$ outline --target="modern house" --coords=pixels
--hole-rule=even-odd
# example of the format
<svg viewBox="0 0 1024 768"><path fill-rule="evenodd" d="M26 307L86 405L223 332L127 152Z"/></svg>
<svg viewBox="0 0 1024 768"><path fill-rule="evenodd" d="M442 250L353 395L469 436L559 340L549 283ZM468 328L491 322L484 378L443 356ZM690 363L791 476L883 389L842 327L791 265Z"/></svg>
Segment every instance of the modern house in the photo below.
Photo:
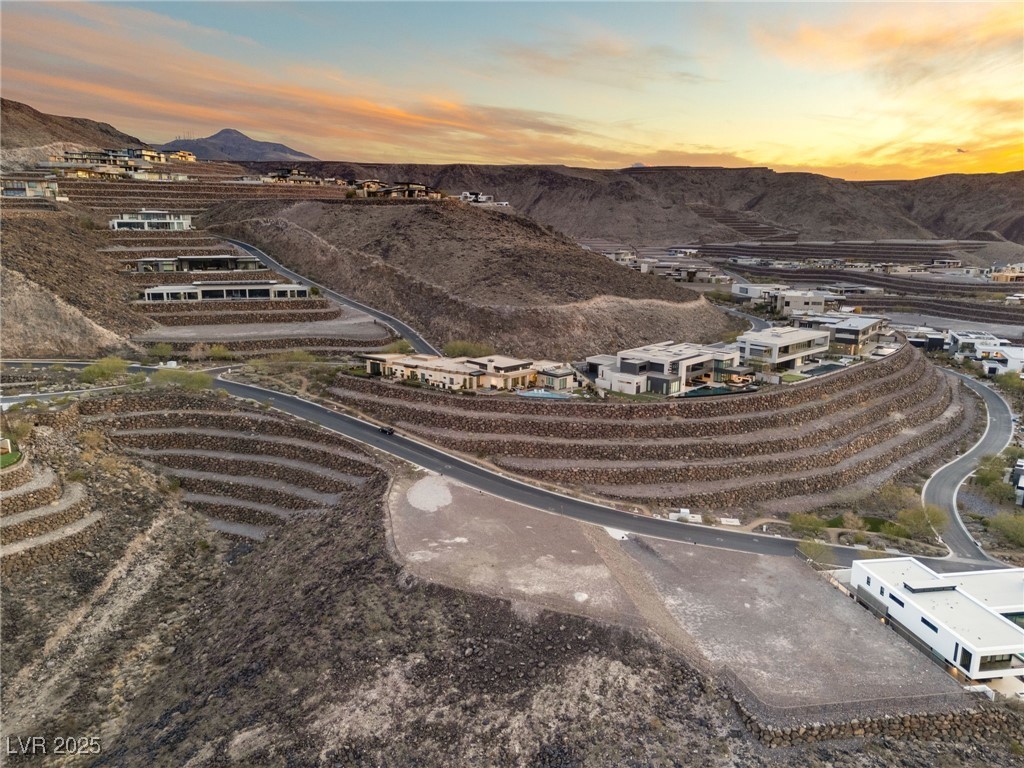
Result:
<svg viewBox="0 0 1024 768"><path fill-rule="evenodd" d="M827 306L837 306L842 297L828 292L818 291L782 290L770 295L773 301L773 310L787 318L797 313L820 313L825 312Z"/></svg>
<svg viewBox="0 0 1024 768"><path fill-rule="evenodd" d="M396 182L391 186L383 187L367 192L367 196L373 198L406 199L440 199L442 196L441 192L424 184L412 182Z"/></svg>
<svg viewBox="0 0 1024 768"><path fill-rule="evenodd" d="M114 230L141 230L148 231L157 230L180 231L192 229L191 215L157 210L148 210L144 209L136 213L124 213L110 220L110 228Z"/></svg>
<svg viewBox="0 0 1024 768"><path fill-rule="evenodd" d="M789 290L790 286L785 284L763 283L734 283L731 289L733 298L742 302L753 302L764 303L769 301L778 292Z"/></svg>
<svg viewBox="0 0 1024 768"><path fill-rule="evenodd" d="M990 278L993 282L1002 283L1024 283L1024 263L1017 263L1019 264L1010 265L1000 270L991 272Z"/></svg>
<svg viewBox="0 0 1024 768"><path fill-rule="evenodd" d="M808 329L789 327L779 327L756 331L748 331L737 338L741 363L746 366L754 366L770 370L778 368L794 369L800 367L806 358L829 351L830 331L821 329Z"/></svg>
<svg viewBox="0 0 1024 768"><path fill-rule="evenodd" d="M740 355L735 346L726 344L700 345L668 341L621 351L616 355L599 355L586 358L587 371L595 376L595 384L598 388L628 394L654 393L664 395L679 395L698 386L711 383L739 383L751 371L740 366Z"/></svg>
<svg viewBox="0 0 1024 768"><path fill-rule="evenodd" d="M197 160L196 156L193 152L185 150L174 151L166 154L169 161L188 162L196 162Z"/></svg>
<svg viewBox="0 0 1024 768"><path fill-rule="evenodd" d="M240 300L255 299L261 300L302 299L309 298L309 291L308 287L290 283L283 283L273 280L256 280L243 282L225 281L196 281L190 284L156 286L147 288L142 292L141 301L149 302Z"/></svg>
<svg viewBox="0 0 1024 768"><path fill-rule="evenodd" d="M576 385L576 371L570 366L555 361L541 360L533 363L532 367L536 369L536 386L556 391L562 391L574 389Z"/></svg>
<svg viewBox="0 0 1024 768"><path fill-rule="evenodd" d="M208 272L257 271L268 269L255 257L249 255L223 254L221 255L189 255L173 257L146 257L124 261L126 270L141 273Z"/></svg>
<svg viewBox="0 0 1024 768"><path fill-rule="evenodd" d="M162 152L145 148L129 148L126 151L128 157L142 160L149 163L166 163L168 159L166 154Z"/></svg>
<svg viewBox="0 0 1024 768"><path fill-rule="evenodd" d="M964 355L973 356L979 345L988 348L1011 345L1009 340L1001 338L989 332L982 331L959 329L961 330L950 330L949 337L949 352L953 355Z"/></svg>
<svg viewBox="0 0 1024 768"><path fill-rule="evenodd" d="M915 638L935 656L971 680L980 681L1024 676L1024 568L1015 568L947 573L937 573L913 558L901 557L872 560L854 560L851 571L851 586L859 601Z"/></svg>
<svg viewBox="0 0 1024 768"><path fill-rule="evenodd" d="M868 343L875 341L887 326L887 318L844 312L829 312L821 314L795 314L791 319L791 324L796 328L828 330L831 344L842 347L842 351L848 354L860 354Z"/></svg>
<svg viewBox="0 0 1024 768"><path fill-rule="evenodd" d="M986 375L992 376L1010 372L1021 373L1024 369L1024 347L1007 345L993 345L982 343L975 343L974 347L973 358L981 363Z"/></svg>
<svg viewBox="0 0 1024 768"><path fill-rule="evenodd" d="M884 288L880 287L846 282L837 282L825 285L817 286L815 290L820 290L846 297L856 296L879 295L884 294Z"/></svg>
<svg viewBox="0 0 1024 768"><path fill-rule="evenodd" d="M371 354L360 355L366 363L368 373L391 378L417 381L430 386L449 390L506 389L523 388L535 383L537 372L531 361L502 356L445 358L440 356L420 354Z"/></svg>

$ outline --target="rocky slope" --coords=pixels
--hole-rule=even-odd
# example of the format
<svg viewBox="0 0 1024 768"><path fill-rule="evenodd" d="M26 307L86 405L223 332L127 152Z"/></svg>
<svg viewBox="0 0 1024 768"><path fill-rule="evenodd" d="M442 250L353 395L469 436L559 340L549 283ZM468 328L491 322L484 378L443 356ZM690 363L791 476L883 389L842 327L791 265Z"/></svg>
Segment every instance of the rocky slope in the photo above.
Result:
<svg viewBox="0 0 1024 768"><path fill-rule="evenodd" d="M282 144L255 140L234 129L224 129L208 137L197 139L176 139L160 146L161 150L174 151L184 150L193 152L199 160L222 161L265 161L284 162L317 160L311 156L293 149Z"/></svg>
<svg viewBox="0 0 1024 768"><path fill-rule="evenodd" d="M138 138L121 132L109 124L78 117L66 117L43 113L25 104L7 99L0 99L0 145L5 149L35 147L58 142L66 142L94 148L107 148L144 147L148 146Z"/></svg>
<svg viewBox="0 0 1024 768"><path fill-rule="evenodd" d="M738 322L715 309L691 291L669 281L627 270L554 235L527 218L455 204L385 205L268 202L226 204L212 209L201 220L201 225L258 245L288 266L353 297L398 316L437 341L468 339L488 342L506 353L570 358L662 339L712 341L740 328Z"/></svg>
<svg viewBox="0 0 1024 768"><path fill-rule="evenodd" d="M415 179L456 194L464 190L477 190L511 202L518 211L575 237L598 237L639 244L669 244L681 242L727 242L744 239L739 233L697 213L701 205L749 213L799 233L799 239L968 238L983 230L993 230L1008 239L1024 242L1021 220L1023 173L938 177L877 187L808 173L778 173L766 168L733 169L677 167L606 170L546 166L434 165L320 162L301 166L311 173L358 178Z"/></svg>
<svg viewBox="0 0 1024 768"><path fill-rule="evenodd" d="M86 356L119 346L127 335L150 327L153 323L134 309L129 300L138 289L118 271L118 262L108 254L97 253L97 249L108 245L91 219L66 212L6 211L2 213L3 248L0 260L4 268L2 353L5 357L26 356L40 357L50 354L76 354Z"/></svg>

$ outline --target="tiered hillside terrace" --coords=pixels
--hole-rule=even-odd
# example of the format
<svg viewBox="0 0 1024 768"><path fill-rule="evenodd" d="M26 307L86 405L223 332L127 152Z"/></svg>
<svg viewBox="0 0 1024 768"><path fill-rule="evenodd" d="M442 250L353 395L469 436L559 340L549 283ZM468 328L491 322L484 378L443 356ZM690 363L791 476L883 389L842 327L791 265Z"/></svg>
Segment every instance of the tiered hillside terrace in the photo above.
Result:
<svg viewBox="0 0 1024 768"><path fill-rule="evenodd" d="M561 402L556 403L451 395L342 375L330 393L340 403L447 448L489 459L505 470L599 496L661 507L685 506L701 510L748 509L783 511L819 505L825 497L855 486L870 488L895 475L943 458L968 434L978 417L974 402L908 344L883 361L870 362L809 382L764 393L645 404Z"/></svg>
<svg viewBox="0 0 1024 768"><path fill-rule="evenodd" d="M791 240L796 232L766 220L753 213L738 211L710 206L705 204L693 204L689 207L699 215L726 226L746 237L759 241L768 241Z"/></svg>
<svg viewBox="0 0 1024 768"><path fill-rule="evenodd" d="M235 404L210 396L188 396L163 392L89 400L81 404L83 424L106 432L123 451L178 479L184 492L181 500L208 517L213 528L224 533L256 539L263 539L272 529L309 515L329 514L346 499L358 494L377 473L371 457L343 438L266 413L239 408Z"/></svg>
<svg viewBox="0 0 1024 768"><path fill-rule="evenodd" d="M95 533L102 519L102 512L92 509L83 485L77 482L63 482L48 465L36 465L26 456L17 464L0 471L0 571L4 576L58 560L71 551L79 547Z"/></svg>
<svg viewBox="0 0 1024 768"><path fill-rule="evenodd" d="M952 240L880 240L876 241L778 242L748 242L704 244L699 247L703 256L727 258L734 257L782 260L839 259L847 261L876 263L881 262L927 263L934 259L947 259L959 252L974 252L989 245L984 241Z"/></svg>

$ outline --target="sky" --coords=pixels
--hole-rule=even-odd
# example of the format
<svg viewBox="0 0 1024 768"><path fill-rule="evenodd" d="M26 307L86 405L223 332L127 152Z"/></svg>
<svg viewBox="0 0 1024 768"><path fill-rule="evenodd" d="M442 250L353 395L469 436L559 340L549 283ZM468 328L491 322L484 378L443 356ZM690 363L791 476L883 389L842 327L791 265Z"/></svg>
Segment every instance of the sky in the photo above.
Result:
<svg viewBox="0 0 1024 768"><path fill-rule="evenodd" d="M945 173L1001 172L1024 169L1024 4L1017 2L779 3L757 2L223 2L65 3L4 1L0 7L0 93L49 113L96 118L153 144L233 127L257 139L281 142L320 158L369 162L552 164L606 168L645 165L769 166L779 171L810 171L850 179L918 178Z"/></svg>

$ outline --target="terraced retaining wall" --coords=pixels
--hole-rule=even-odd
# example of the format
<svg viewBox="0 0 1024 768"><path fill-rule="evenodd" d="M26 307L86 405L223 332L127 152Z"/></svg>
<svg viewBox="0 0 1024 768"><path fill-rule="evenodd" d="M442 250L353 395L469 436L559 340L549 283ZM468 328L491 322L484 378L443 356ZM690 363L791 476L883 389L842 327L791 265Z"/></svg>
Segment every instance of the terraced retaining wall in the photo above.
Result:
<svg viewBox="0 0 1024 768"><path fill-rule="evenodd" d="M336 383L345 389L419 403L452 404L463 411L480 411L545 416L569 416L583 418L619 419L626 420L672 416L702 419L725 415L785 409L831 395L848 392L854 386L885 377L924 359L922 352L905 343L899 351L879 361L869 361L838 372L799 383L776 388L768 392L692 398L678 398L658 403L635 403L610 400L581 402L575 401L544 402L538 399L508 398L497 396L467 396L430 389L410 387L369 378L340 374Z"/></svg>
<svg viewBox="0 0 1024 768"><path fill-rule="evenodd" d="M35 490L4 497L1 503L0 515L6 517L20 513L24 511L48 505L58 499L61 495L61 487L58 482Z"/></svg>
<svg viewBox="0 0 1024 768"><path fill-rule="evenodd" d="M87 496L79 490L80 497L62 510L53 512L12 525L4 526L0 531L0 543L8 544L47 533L63 526L85 515L89 508L90 502ZM31 509L36 507L27 507Z"/></svg>
<svg viewBox="0 0 1024 768"><path fill-rule="evenodd" d="M23 451L21 460L17 463L1 470L0 471L0 491L6 491L17 487L29 481L32 476L32 469L27 456Z"/></svg>
<svg viewBox="0 0 1024 768"><path fill-rule="evenodd" d="M341 309L331 309L304 311L278 310L260 310L249 312L217 311L207 304L206 310L213 310L201 314L197 312L193 314L163 313L146 313L150 319L164 326L179 326L237 324L288 323L313 322L336 319L342 315Z"/></svg>
<svg viewBox="0 0 1024 768"><path fill-rule="evenodd" d="M94 537L98 534L104 524L105 518L101 518L82 530L49 543L31 548L17 554L5 555L0 562L0 573L5 577L45 564L50 564L60 561L73 552L83 547Z"/></svg>
<svg viewBox="0 0 1024 768"><path fill-rule="evenodd" d="M219 341L215 339L206 339L203 343L222 345L234 352L259 352L276 349L317 348L375 348L387 345L397 340L397 336L390 335L379 339L353 339L337 337L299 337L233 340ZM176 352L187 351L195 344L190 341L170 343Z"/></svg>
<svg viewBox="0 0 1024 768"><path fill-rule="evenodd" d="M292 311L301 310L325 310L333 307L326 299L314 298L304 299L296 298L294 299L270 299L183 301L164 302L154 301L136 301L134 306L150 314L159 314L161 311L174 314L222 312L236 311L243 312L254 312L284 310Z"/></svg>
<svg viewBox="0 0 1024 768"><path fill-rule="evenodd" d="M138 272L121 270L121 274L125 274L132 282L141 286L171 285L188 283L199 280L228 280L235 282L266 280L275 279L285 283L286 278L269 270L248 270L200 272L196 271L184 272ZM164 256L163 252L155 252L154 255Z"/></svg>

